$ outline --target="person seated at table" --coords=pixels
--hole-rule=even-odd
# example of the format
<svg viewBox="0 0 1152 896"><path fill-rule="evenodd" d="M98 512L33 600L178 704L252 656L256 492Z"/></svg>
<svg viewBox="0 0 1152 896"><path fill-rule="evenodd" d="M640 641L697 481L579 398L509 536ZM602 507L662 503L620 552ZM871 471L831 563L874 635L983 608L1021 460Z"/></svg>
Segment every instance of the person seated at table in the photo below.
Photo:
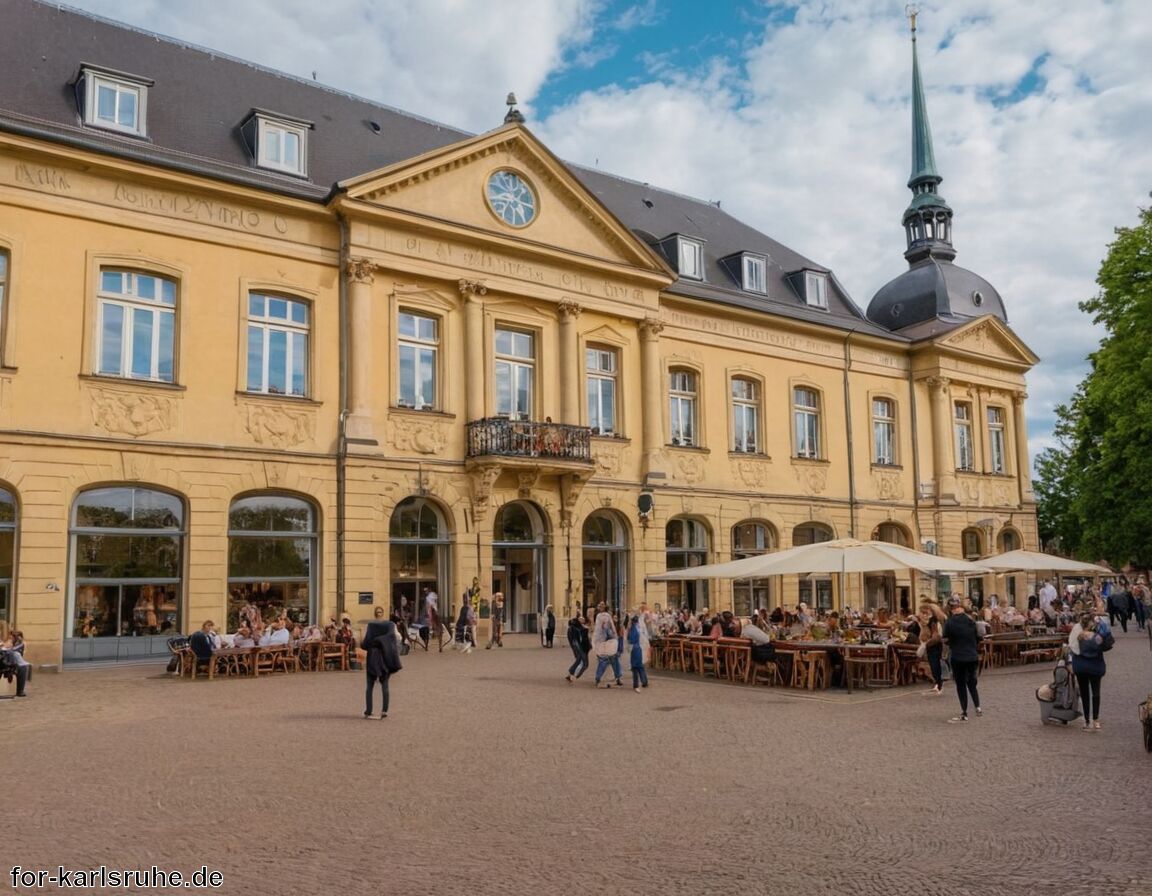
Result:
<svg viewBox="0 0 1152 896"><path fill-rule="evenodd" d="M704 613L696 615L690 615L686 624L687 629L686 634L693 636L699 636L705 633L704 625L705 621Z"/></svg>
<svg viewBox="0 0 1152 896"><path fill-rule="evenodd" d="M797 605L796 615L799 622L806 627L811 626L814 618L806 603L802 602Z"/></svg>
<svg viewBox="0 0 1152 896"><path fill-rule="evenodd" d="M349 617L346 616L342 618L340 627L337 631L335 637L336 642L346 644L350 657L356 649L357 640Z"/></svg>
<svg viewBox="0 0 1152 896"><path fill-rule="evenodd" d="M1003 612L1003 621L1005 625L1014 628L1018 628L1023 627L1027 620L1026 616L1018 611L1015 605L1011 605Z"/></svg>
<svg viewBox="0 0 1152 896"><path fill-rule="evenodd" d="M290 640L290 633L284 624L283 620L278 618L265 631L259 642L259 646L264 647L270 647L285 646L289 644Z"/></svg>
<svg viewBox="0 0 1152 896"><path fill-rule="evenodd" d="M977 616L975 621L978 640L982 640L990 636L992 632L992 628L990 624L983 619L982 616Z"/></svg>
<svg viewBox="0 0 1152 896"><path fill-rule="evenodd" d="M880 606L877 610L875 623L877 626L886 627L890 626L890 620L887 607L885 606Z"/></svg>
<svg viewBox="0 0 1152 896"><path fill-rule="evenodd" d="M235 648L243 648L256 646L256 640L252 638L252 633L250 629L246 624L242 623L233 638L232 645Z"/></svg>

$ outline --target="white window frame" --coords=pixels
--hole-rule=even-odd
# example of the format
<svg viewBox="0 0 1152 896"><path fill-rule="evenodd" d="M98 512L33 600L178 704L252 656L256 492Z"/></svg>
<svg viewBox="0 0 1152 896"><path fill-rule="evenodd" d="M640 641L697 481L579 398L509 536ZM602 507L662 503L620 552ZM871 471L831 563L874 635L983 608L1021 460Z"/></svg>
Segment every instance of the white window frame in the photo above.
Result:
<svg viewBox="0 0 1152 896"><path fill-rule="evenodd" d="M733 451L737 453L760 453L760 423L761 391L759 381L747 376L732 376L730 383L730 392L732 403L733 427ZM738 385L748 385L748 390L743 394L738 394Z"/></svg>
<svg viewBox="0 0 1152 896"><path fill-rule="evenodd" d="M250 394L281 395L292 397L307 397L310 389L311 320L312 316L311 303L298 297L252 289L246 296L246 389ZM270 349L273 336L280 333L285 337L285 382L283 390L271 382ZM251 352L253 334L260 335L259 371L253 371ZM299 390L293 389L292 380L297 358L302 353L303 357L299 366L302 372L303 383ZM285 316L272 313L272 303L285 302ZM263 299L263 313L253 312L253 298ZM302 309L302 320L294 319L293 309ZM258 376L254 382L254 373Z"/></svg>
<svg viewBox="0 0 1152 896"><path fill-rule="evenodd" d="M970 403L956 401L954 405L954 437L956 456L956 470L971 472L975 470L974 447L972 429L972 407Z"/></svg>
<svg viewBox="0 0 1152 896"><path fill-rule="evenodd" d="M6 317L7 319L11 274L11 254L7 247L0 245L0 367L6 363L5 353L7 328Z"/></svg>
<svg viewBox="0 0 1152 896"><path fill-rule="evenodd" d="M677 237L678 271L680 276L691 279L704 280L703 244L699 241L683 237Z"/></svg>
<svg viewBox="0 0 1152 896"><path fill-rule="evenodd" d="M307 137L309 128L306 126L257 115L256 152L256 160L259 167L305 177L308 170L308 144ZM294 137L297 142L297 156L295 164L284 161L283 154L285 138ZM280 158L275 157L270 153L274 145L280 148Z"/></svg>
<svg viewBox="0 0 1152 896"><path fill-rule="evenodd" d="M986 409L988 425L990 473L1001 474L1006 473L1005 415L1003 408L996 406L991 406Z"/></svg>
<svg viewBox="0 0 1152 896"><path fill-rule="evenodd" d="M742 257L742 285L745 290L763 294L767 293L767 259L763 256L746 253Z"/></svg>
<svg viewBox="0 0 1152 896"><path fill-rule="evenodd" d="M669 441L671 445L682 447L698 447L698 422L697 418L698 400L698 376L695 371L684 368L671 368L669 372Z"/></svg>
<svg viewBox="0 0 1152 896"><path fill-rule="evenodd" d="M588 346L585 350L586 385L588 422L594 435L607 436L615 436L619 430L619 415L618 400L619 390L618 373L619 367L617 350L595 346ZM603 426L606 417L611 419L611 426Z"/></svg>
<svg viewBox="0 0 1152 896"><path fill-rule="evenodd" d="M872 398L873 448L873 463L879 465L893 465L897 464L896 451L896 434L897 430L896 409L896 402L891 398L881 396Z"/></svg>
<svg viewBox="0 0 1152 896"><path fill-rule="evenodd" d="M139 136L147 136L147 110L148 88L152 85L152 81L86 67L84 71L84 121L86 125ZM115 109L112 120L99 117L99 96L101 88L113 91L115 95ZM120 120L121 101L124 96L132 96L135 102L135 113L131 124L123 124Z"/></svg>
<svg viewBox="0 0 1152 896"><path fill-rule="evenodd" d="M805 296L806 302L809 306L827 309L828 305L827 290L827 277L825 273L808 271L805 275Z"/></svg>
<svg viewBox="0 0 1152 896"><path fill-rule="evenodd" d="M397 334L397 406L419 410L430 410L439 408L441 323L439 318L414 309L401 308L398 313L396 330ZM411 356L414 380L411 384L411 394L405 394L405 384L402 371L406 353ZM431 371L431 395L423 395L420 390L425 378L421 375L421 371Z"/></svg>
<svg viewBox="0 0 1152 896"><path fill-rule="evenodd" d="M512 327L497 326L494 337L494 378L493 385L496 416L522 421L529 421L533 418L535 398L536 337L533 332ZM505 335L510 336L510 347L503 351L500 346L501 338ZM508 383L508 395L502 395L501 381L503 375ZM526 393L525 406L521 407L517 399L522 392Z"/></svg>
<svg viewBox="0 0 1152 896"><path fill-rule="evenodd" d="M179 299L179 285L176 280L150 272L110 266L99 268L97 285L97 306L94 363L96 375L173 384L176 380L177 311ZM149 319L148 372L133 371L134 349L138 347L139 336L136 328L137 320ZM121 317L118 336L119 351L106 354L104 335L113 308ZM156 297L140 295L139 280L143 277L156 281L158 288ZM165 375L161 366L165 324L168 331L168 346L171 368ZM104 288L105 274L122 276L123 289L117 290ZM171 286L171 301L165 301L165 286Z"/></svg>
<svg viewBox="0 0 1152 896"><path fill-rule="evenodd" d="M819 391L809 386L794 386L792 392L792 399L794 434L794 456L798 458L817 459L821 458L821 440L820 436L821 422L821 395ZM803 401L805 396L811 396L811 402Z"/></svg>

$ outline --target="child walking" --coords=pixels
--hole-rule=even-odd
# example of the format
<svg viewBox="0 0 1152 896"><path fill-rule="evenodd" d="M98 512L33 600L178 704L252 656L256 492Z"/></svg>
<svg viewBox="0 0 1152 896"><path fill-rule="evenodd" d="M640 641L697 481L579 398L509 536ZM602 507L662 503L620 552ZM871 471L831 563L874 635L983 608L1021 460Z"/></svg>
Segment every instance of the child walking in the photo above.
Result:
<svg viewBox="0 0 1152 896"><path fill-rule="evenodd" d="M647 644L646 632L640 622L638 616L632 616L628 628L626 637L630 650L630 664L632 672L633 685L635 692L639 693L641 687L648 688L648 680L644 663L644 655Z"/></svg>

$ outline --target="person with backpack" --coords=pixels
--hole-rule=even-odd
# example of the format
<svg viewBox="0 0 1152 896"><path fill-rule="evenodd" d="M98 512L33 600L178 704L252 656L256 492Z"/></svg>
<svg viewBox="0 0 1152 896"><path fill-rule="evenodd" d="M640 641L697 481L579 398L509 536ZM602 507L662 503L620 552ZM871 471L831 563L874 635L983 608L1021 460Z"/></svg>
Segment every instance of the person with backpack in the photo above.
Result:
<svg viewBox="0 0 1152 896"><path fill-rule="evenodd" d="M369 623L361 646L366 652L365 668L366 672L366 682L364 718L368 719L373 717L373 698L376 681L379 681L381 692L381 706L380 719L387 718L390 703L389 680L391 676L402 669L399 651L399 639L394 622L389 621L374 621Z"/></svg>
<svg viewBox="0 0 1152 896"><path fill-rule="evenodd" d="M1114 644L1114 637L1109 630L1105 635L1100 629L1102 621L1085 612L1069 634L1068 646L1072 654L1072 666L1078 685L1083 709L1084 731L1097 731L1101 729L1099 717L1101 682L1106 672L1104 653L1110 646L1110 639Z"/></svg>
<svg viewBox="0 0 1152 896"><path fill-rule="evenodd" d="M623 686L620 658L622 647L619 631L610 613L608 613L604 604L600 602L594 624L592 639L593 649L599 659L595 675L595 686L599 689L601 679L608 666L611 665L615 678L615 684L618 688Z"/></svg>

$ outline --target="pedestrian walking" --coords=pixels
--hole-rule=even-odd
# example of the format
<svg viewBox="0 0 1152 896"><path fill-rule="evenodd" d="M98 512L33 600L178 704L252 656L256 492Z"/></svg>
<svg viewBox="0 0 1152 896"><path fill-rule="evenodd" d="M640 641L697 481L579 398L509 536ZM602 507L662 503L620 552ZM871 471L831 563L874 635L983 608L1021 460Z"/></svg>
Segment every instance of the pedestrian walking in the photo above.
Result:
<svg viewBox="0 0 1152 896"><path fill-rule="evenodd" d="M629 646L629 655L632 674L632 681L635 692L639 693L641 688L648 688L648 680L645 667L645 655L648 645L647 633L638 616L633 615L628 626L626 638Z"/></svg>
<svg viewBox="0 0 1152 896"><path fill-rule="evenodd" d="M966 723L968 719L969 694L977 717L983 715L977 688L977 674L979 658L978 637L975 622L964 610L960 596L954 595L948 599L949 615L942 628L942 638L949 648L951 669L961 708L961 714L948 720L954 723Z"/></svg>
<svg viewBox="0 0 1152 896"><path fill-rule="evenodd" d="M545 625L543 630L544 646L548 648L552 648L556 629L556 618L552 606L548 605L545 609L544 618Z"/></svg>
<svg viewBox="0 0 1152 896"><path fill-rule="evenodd" d="M375 684L379 681L381 693L381 710L379 719L387 718L390 703L389 686L389 678L402 668L398 649L399 641L395 624L390 621L374 621L369 623L362 644L366 652L365 668L366 672L366 683L364 719L372 718Z"/></svg>
<svg viewBox="0 0 1152 896"><path fill-rule="evenodd" d="M1090 614L1083 614L1068 636L1068 646L1072 654L1072 668L1076 678L1082 704L1084 722L1083 731L1101 730L1101 724L1099 719L1101 683L1106 671L1106 663L1104 657L1104 638L1099 621Z"/></svg>
<svg viewBox="0 0 1152 896"><path fill-rule="evenodd" d="M593 650L597 656L598 662L594 683L597 688L606 669L611 665L615 678L615 684L618 688L623 686L620 658L621 643L619 631L611 615L606 611L604 603L600 603L593 627L592 642Z"/></svg>
<svg viewBox="0 0 1152 896"><path fill-rule="evenodd" d="M592 646L588 629L578 604L574 609L568 624L566 637L575 659L569 668L565 680L571 683L582 676L589 666L589 653Z"/></svg>
<svg viewBox="0 0 1152 896"><path fill-rule="evenodd" d="M942 623L948 618L938 604L922 597L918 615L920 647L923 648L923 657L928 662L933 680L932 694L938 696L942 694L943 678L943 642L941 632Z"/></svg>
<svg viewBox="0 0 1152 896"><path fill-rule="evenodd" d="M493 594L490 613L491 633L486 649L490 649L494 644L499 647L503 646L502 637L504 618L504 597L501 591Z"/></svg>

